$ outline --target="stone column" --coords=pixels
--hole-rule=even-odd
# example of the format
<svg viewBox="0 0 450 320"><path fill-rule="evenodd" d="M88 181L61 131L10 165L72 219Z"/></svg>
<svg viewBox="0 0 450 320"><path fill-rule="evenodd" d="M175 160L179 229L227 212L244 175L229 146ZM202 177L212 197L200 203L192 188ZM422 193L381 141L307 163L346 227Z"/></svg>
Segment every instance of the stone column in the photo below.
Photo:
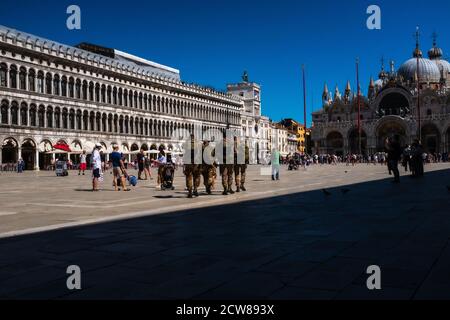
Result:
<svg viewBox="0 0 450 320"><path fill-rule="evenodd" d="M2 146L0 146L0 165L4 164L2 162Z"/></svg>
<svg viewBox="0 0 450 320"><path fill-rule="evenodd" d="M22 159L22 148L20 147L18 147L18 152L17 159L18 161L21 157Z"/></svg>
<svg viewBox="0 0 450 320"><path fill-rule="evenodd" d="M35 153L35 159L34 170L36 171L40 171L39 164L39 150L40 149L36 148Z"/></svg>

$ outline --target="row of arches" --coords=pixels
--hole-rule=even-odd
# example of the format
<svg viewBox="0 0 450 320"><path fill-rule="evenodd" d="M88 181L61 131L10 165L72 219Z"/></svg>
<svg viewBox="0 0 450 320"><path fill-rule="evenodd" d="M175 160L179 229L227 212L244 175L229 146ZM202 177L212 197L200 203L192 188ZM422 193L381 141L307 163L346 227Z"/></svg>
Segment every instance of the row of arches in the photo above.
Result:
<svg viewBox="0 0 450 320"><path fill-rule="evenodd" d="M230 110L222 107L210 106L194 102L187 102L180 99L170 98L155 94L150 94L128 88L86 80L70 76L56 74L22 66L17 66L13 64L8 66L6 63L0 63L0 86L51 95L77 99L87 101L132 108L159 113L193 118L206 121L225 122L236 125L240 123L240 113L236 110Z"/></svg>
<svg viewBox="0 0 450 320"><path fill-rule="evenodd" d="M369 148L368 137L365 131L361 129L361 152L365 154L377 151L384 151L384 144L387 137L395 136L399 139L402 146L412 143L405 127L397 122L386 122L379 126L376 132L375 142L375 148ZM358 130L354 128L348 132L346 138L341 132L335 131L331 132L326 136L324 149L326 153L331 154L343 155L349 153L359 153L360 143L360 136ZM421 142L426 152L433 153L437 153L450 152L450 127L442 134L437 126L431 123L422 126L421 135Z"/></svg>
<svg viewBox="0 0 450 320"><path fill-rule="evenodd" d="M88 159L92 152L95 143L87 140L83 144L80 140L58 139L50 139L46 138L39 140L32 138L27 138L21 139L13 137L7 137L2 140L0 155L0 165L8 165L12 166L17 163L19 158L23 159L25 166L25 170L33 170L37 169L44 170L48 168L51 164L52 160L59 156L63 156L70 160L74 163L78 164L80 159L80 155L83 150L88 154ZM174 145L170 143L124 142L120 142L116 141L112 142L101 141L103 148L102 156L106 162L115 145L119 146L121 152L128 154L130 160L132 160L131 153L141 149L146 150L161 150L174 151ZM68 154L61 154L53 153L53 146L57 143L62 143L70 146L72 152Z"/></svg>
<svg viewBox="0 0 450 320"><path fill-rule="evenodd" d="M23 126L40 128L61 129L106 133L138 135L152 137L172 137L175 130L182 129L194 134L196 129L194 124L184 123L176 121L149 119L141 117L136 117L103 112L97 112L78 109L55 106L47 106L40 104L12 101L11 103L5 99L1 101L1 109L0 124L14 126ZM226 128L215 126L209 126L205 125L200 128L202 132L212 129L219 130L223 132Z"/></svg>

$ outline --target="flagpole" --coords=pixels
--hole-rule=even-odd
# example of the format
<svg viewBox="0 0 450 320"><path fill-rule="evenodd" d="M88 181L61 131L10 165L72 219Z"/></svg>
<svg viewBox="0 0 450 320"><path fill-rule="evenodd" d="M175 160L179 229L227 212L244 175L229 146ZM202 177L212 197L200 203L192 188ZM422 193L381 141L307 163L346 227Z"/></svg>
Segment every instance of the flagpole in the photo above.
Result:
<svg viewBox="0 0 450 320"><path fill-rule="evenodd" d="M302 64L303 85L303 89L304 105L304 144L303 149L304 147L304 152L306 155L306 139L307 121L307 112L306 91L305 69L305 68L304 64L303 66Z"/></svg>
<svg viewBox="0 0 450 320"><path fill-rule="evenodd" d="M359 73L359 58L357 58L356 61L356 67L357 87L357 97L358 115L357 124L358 128L358 132L359 150L359 155L362 155L362 151L361 132L361 117L360 98L360 92Z"/></svg>
<svg viewBox="0 0 450 320"><path fill-rule="evenodd" d="M420 95L420 65L419 60L420 62L419 55L420 57L419 50L420 50L419 39L420 34L419 33L419 28L417 25L416 38L416 52L417 72L417 106L418 118L419 136L418 138L420 142L422 140L422 136L421 133L422 131L421 124Z"/></svg>

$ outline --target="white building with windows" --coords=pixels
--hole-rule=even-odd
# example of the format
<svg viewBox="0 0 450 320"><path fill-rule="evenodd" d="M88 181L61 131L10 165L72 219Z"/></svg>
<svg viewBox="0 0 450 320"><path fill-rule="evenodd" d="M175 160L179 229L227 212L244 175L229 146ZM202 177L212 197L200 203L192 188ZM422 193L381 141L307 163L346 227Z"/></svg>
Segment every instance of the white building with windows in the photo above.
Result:
<svg viewBox="0 0 450 320"><path fill-rule="evenodd" d="M251 158L253 163L261 163L262 161L270 151L269 147L270 135L270 119L262 115L261 108L261 89L260 85L248 81L248 77L245 72L241 83L235 84L229 84L227 87L227 91L232 94L241 98L243 102L243 109L241 115L241 139L245 140L251 146L252 154Z"/></svg>
<svg viewBox="0 0 450 320"><path fill-rule="evenodd" d="M140 149L158 149L175 150L181 148L180 139L173 138L177 128L201 138L212 139L216 137L202 136L205 132L216 130L218 136L228 128L240 134L242 127L242 112L250 99L235 94L233 90L226 93L181 81L179 71L120 51L84 43L74 47L65 45L6 27L0 25L0 163L14 163L20 158L24 159L27 169L39 170L47 167L54 156L51 152L55 144L66 143L74 153L68 157L77 162L76 153L85 150L90 153L95 143L102 143L106 154L111 151L113 145L119 145L122 152L127 153ZM248 122L249 127L256 125Z"/></svg>

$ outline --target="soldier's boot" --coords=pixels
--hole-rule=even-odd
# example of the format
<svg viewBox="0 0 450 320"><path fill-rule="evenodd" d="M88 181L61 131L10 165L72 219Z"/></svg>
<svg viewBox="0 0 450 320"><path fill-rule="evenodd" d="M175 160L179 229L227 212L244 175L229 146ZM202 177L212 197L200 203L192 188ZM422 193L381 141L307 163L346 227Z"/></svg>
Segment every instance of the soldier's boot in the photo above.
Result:
<svg viewBox="0 0 450 320"><path fill-rule="evenodd" d="M208 195L211 195L212 191L211 193L211 186L206 186L206 191Z"/></svg>
<svg viewBox="0 0 450 320"><path fill-rule="evenodd" d="M197 197L199 196L197 189L195 189L193 193L194 196Z"/></svg>
<svg viewBox="0 0 450 320"><path fill-rule="evenodd" d="M240 188L243 192L247 191L245 187L243 186L245 185L241 185Z"/></svg>
<svg viewBox="0 0 450 320"><path fill-rule="evenodd" d="M186 197L190 198L193 198L192 190L188 190L188 196Z"/></svg>
<svg viewBox="0 0 450 320"><path fill-rule="evenodd" d="M231 186L228 190L230 194L233 194L236 193L232 190Z"/></svg>
<svg viewBox="0 0 450 320"><path fill-rule="evenodd" d="M225 188L222 194L222 195L226 195L224 196L228 195L228 190L226 189Z"/></svg>
<svg viewBox="0 0 450 320"><path fill-rule="evenodd" d="M241 192L239 185L236 189L236 192L239 193L240 193L240 190Z"/></svg>

